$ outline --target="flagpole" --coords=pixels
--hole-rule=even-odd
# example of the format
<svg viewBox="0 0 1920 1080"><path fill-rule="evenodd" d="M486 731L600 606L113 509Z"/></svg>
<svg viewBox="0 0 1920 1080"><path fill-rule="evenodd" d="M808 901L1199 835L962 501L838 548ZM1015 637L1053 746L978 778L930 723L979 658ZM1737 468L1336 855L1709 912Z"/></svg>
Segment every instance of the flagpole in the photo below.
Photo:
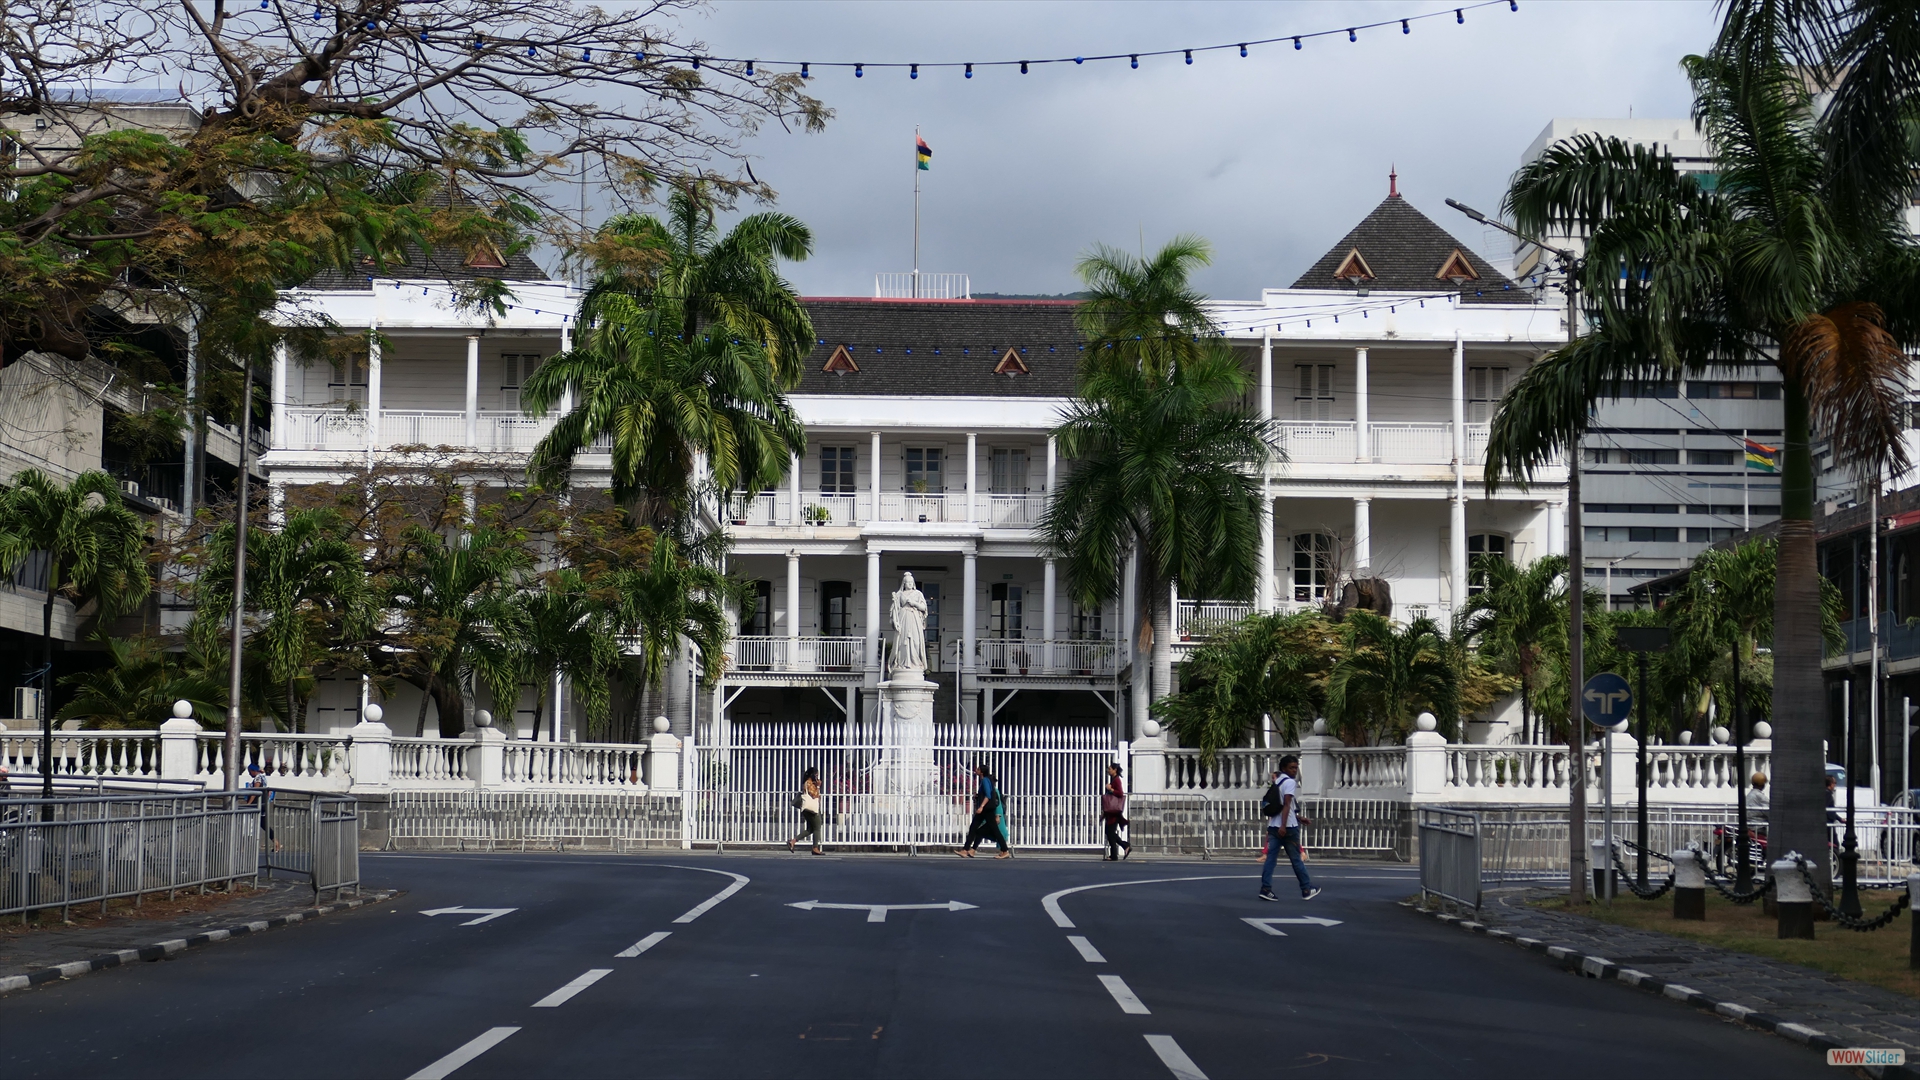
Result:
<svg viewBox="0 0 1920 1080"><path fill-rule="evenodd" d="M920 137L920 129L916 124L916 152L914 160L914 213L913 236L913 268L911 278L911 290L913 298L918 298L919 262L920 189L920 167L917 149Z"/></svg>
<svg viewBox="0 0 1920 1080"><path fill-rule="evenodd" d="M1743 495L1743 532L1751 530L1750 517L1750 478L1751 467L1746 460L1748 439L1747 430L1743 428L1742 437L1742 452L1741 459L1742 463Z"/></svg>

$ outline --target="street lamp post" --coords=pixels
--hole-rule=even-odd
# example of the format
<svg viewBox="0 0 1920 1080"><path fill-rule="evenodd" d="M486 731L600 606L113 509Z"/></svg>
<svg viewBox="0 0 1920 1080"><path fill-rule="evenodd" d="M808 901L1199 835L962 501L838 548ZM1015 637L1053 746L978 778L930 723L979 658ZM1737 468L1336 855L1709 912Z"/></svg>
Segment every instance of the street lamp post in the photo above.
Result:
<svg viewBox="0 0 1920 1080"><path fill-rule="evenodd" d="M1648 884L1649 819L1647 802L1648 776L1647 746L1648 736L1647 709L1650 702L1647 693L1647 657L1649 653L1670 651L1671 645L1671 630L1666 627L1621 627L1616 630L1616 642L1622 650L1634 654L1638 665L1639 694L1635 702L1638 723L1636 756L1637 814L1636 843L1639 851L1636 883L1644 890Z"/></svg>
<svg viewBox="0 0 1920 1080"><path fill-rule="evenodd" d="M1570 688L1584 684L1584 562L1580 481L1580 438L1585 426L1570 434L1567 459L1568 475L1568 502L1569 622ZM1587 898L1586 809L1586 765L1583 716L1577 692L1569 694L1568 745L1575 781L1569 785L1570 835L1570 896L1576 903ZM1449 197L1445 203L1476 222L1498 230L1557 257L1564 272L1567 303L1567 339L1570 346L1579 334L1578 276L1584 260L1570 250L1546 244Z"/></svg>

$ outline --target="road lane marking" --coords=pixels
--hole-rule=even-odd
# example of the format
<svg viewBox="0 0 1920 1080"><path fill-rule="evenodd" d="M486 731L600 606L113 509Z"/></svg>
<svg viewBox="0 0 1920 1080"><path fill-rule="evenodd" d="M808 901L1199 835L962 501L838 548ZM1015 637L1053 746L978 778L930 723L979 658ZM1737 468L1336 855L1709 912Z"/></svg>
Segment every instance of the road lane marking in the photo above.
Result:
<svg viewBox="0 0 1920 1080"><path fill-rule="evenodd" d="M661 931L653 933L626 949L616 954L616 958L631 958L639 956L669 936L670 932Z"/></svg>
<svg viewBox="0 0 1920 1080"><path fill-rule="evenodd" d="M1225 880L1255 880L1257 875L1221 875L1110 882L1065 889L1046 895L1042 900L1043 907L1058 927L1071 929L1077 927L1060 907L1059 901L1062 897L1090 890L1124 886L1175 882Z"/></svg>
<svg viewBox="0 0 1920 1080"><path fill-rule="evenodd" d="M451 1074L520 1030L518 1026L504 1026L491 1029L410 1076L407 1080L443 1080Z"/></svg>
<svg viewBox="0 0 1920 1080"><path fill-rule="evenodd" d="M1289 936L1283 931L1276 929L1274 924L1297 925L1314 925L1322 927L1330 927L1342 925L1341 920L1333 920L1320 917L1306 916L1308 917L1283 917L1265 918L1243 917L1242 921L1272 936Z"/></svg>
<svg viewBox="0 0 1920 1080"><path fill-rule="evenodd" d="M1170 1035L1144 1035L1147 1042L1176 1080L1208 1080L1205 1073L1201 1071Z"/></svg>
<svg viewBox="0 0 1920 1080"><path fill-rule="evenodd" d="M1099 980L1126 1014L1149 1015L1150 1011L1118 975L1099 975Z"/></svg>
<svg viewBox="0 0 1920 1080"><path fill-rule="evenodd" d="M1091 963L1106 963L1105 958L1091 943L1087 937L1070 935L1067 939L1076 949L1084 961Z"/></svg>
<svg viewBox="0 0 1920 1080"><path fill-rule="evenodd" d="M674 920L674 924L689 924L745 887L750 879L745 875L703 867L685 866L673 864L656 864L673 868L684 869L719 874L735 879L734 883Z"/></svg>
<svg viewBox="0 0 1920 1080"><path fill-rule="evenodd" d="M539 1008L552 1008L560 1006L585 989L611 973L613 969L592 969L535 1003L532 1007Z"/></svg>
<svg viewBox="0 0 1920 1080"><path fill-rule="evenodd" d="M1279 921L1247 917L1241 920L1269 935L1274 936L1289 936L1284 932L1268 924Z"/></svg>
<svg viewBox="0 0 1920 1080"><path fill-rule="evenodd" d="M446 914L465 914L480 915L481 917L463 922L458 925L469 926L483 924L518 910L514 907L494 909L457 907L446 907L421 911L421 914L431 917Z"/></svg>
<svg viewBox="0 0 1920 1080"><path fill-rule="evenodd" d="M955 912L963 910L975 910L978 906L956 901L922 904L855 904L827 903L816 900L790 903L786 906L808 911L819 909L864 910L868 912L867 923L884 923L890 910L945 910Z"/></svg>

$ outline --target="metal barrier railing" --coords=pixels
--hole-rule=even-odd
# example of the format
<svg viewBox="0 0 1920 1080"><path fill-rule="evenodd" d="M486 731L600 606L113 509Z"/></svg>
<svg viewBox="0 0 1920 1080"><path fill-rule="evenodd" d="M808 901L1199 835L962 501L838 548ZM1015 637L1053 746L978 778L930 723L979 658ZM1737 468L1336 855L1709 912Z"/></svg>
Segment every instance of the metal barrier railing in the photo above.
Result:
<svg viewBox="0 0 1920 1080"><path fill-rule="evenodd" d="M267 827L262 843L261 860L263 868L308 876L316 894L332 888L337 895L343 888L359 886L359 845L357 801L351 798L268 789L264 811Z"/></svg>
<svg viewBox="0 0 1920 1080"><path fill-rule="evenodd" d="M1477 909L1481 906L1481 844L1480 819L1477 813L1423 807L1418 811L1417 826L1422 897L1435 896Z"/></svg>
<svg viewBox="0 0 1920 1080"><path fill-rule="evenodd" d="M0 801L0 915L59 908L64 915L75 905L148 895L226 883L256 876L260 849L260 810L244 792L181 794L137 794Z"/></svg>

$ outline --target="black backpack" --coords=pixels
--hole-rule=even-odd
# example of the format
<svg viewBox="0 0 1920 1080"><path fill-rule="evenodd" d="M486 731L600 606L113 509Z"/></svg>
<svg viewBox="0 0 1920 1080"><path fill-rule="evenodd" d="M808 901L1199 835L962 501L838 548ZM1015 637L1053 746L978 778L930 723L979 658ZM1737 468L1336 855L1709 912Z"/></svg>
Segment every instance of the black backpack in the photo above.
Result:
<svg viewBox="0 0 1920 1080"><path fill-rule="evenodd" d="M1261 797L1260 806L1261 817L1269 820L1281 813L1284 802L1277 783L1270 784Z"/></svg>

